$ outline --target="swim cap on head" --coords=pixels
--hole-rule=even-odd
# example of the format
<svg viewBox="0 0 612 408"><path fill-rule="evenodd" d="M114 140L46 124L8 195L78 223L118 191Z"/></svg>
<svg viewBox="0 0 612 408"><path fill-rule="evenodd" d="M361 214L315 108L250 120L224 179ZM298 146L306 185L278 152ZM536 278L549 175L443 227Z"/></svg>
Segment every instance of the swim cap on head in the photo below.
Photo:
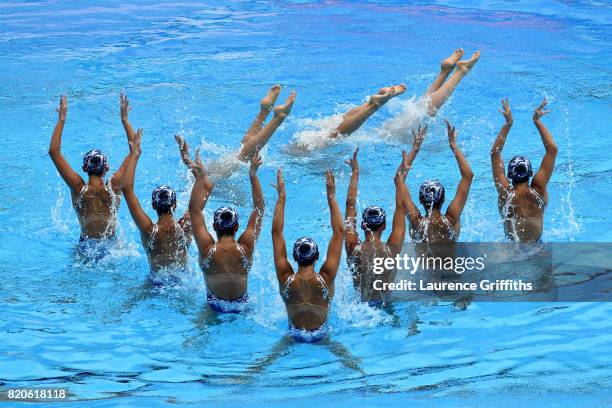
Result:
<svg viewBox="0 0 612 408"><path fill-rule="evenodd" d="M422 204L427 207L434 207L442 204L444 200L444 196L445 192L444 188L441 183L437 180L427 180L420 186L419 193L419 199Z"/></svg>
<svg viewBox="0 0 612 408"><path fill-rule="evenodd" d="M171 210L176 204L176 194L173 189L165 185L161 185L154 190L152 194L152 204L153 208L157 211L167 212Z"/></svg>
<svg viewBox="0 0 612 408"><path fill-rule="evenodd" d="M213 224L216 226L217 230L222 231L233 232L234 227L238 224L238 214L233 208L229 207L219 207L214 214Z"/></svg>
<svg viewBox="0 0 612 408"><path fill-rule="evenodd" d="M84 155L83 160L83 165L86 172L95 175L101 175L106 172L109 168L107 158L105 154L98 150L94 149L89 151Z"/></svg>
<svg viewBox="0 0 612 408"><path fill-rule="evenodd" d="M313 263L316 259L318 255L318 246L312 238L308 237L302 237L295 242L293 248L293 256L296 262L301 265L309 265Z"/></svg>
<svg viewBox="0 0 612 408"><path fill-rule="evenodd" d="M513 182L518 183L528 181L533 174L532 167L529 159L523 156L514 156L508 164L508 168L507 177L511 179Z"/></svg>
<svg viewBox="0 0 612 408"><path fill-rule="evenodd" d="M362 213L362 229L376 230L383 225L386 221L386 214L384 210L380 207L376 206L368 206Z"/></svg>

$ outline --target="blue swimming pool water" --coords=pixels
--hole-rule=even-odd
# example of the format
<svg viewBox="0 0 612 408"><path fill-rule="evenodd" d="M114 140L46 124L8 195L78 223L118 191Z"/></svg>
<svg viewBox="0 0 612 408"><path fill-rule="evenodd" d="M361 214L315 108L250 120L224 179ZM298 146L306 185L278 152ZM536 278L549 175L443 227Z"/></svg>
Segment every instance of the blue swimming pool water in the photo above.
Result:
<svg viewBox="0 0 612 408"><path fill-rule="evenodd" d="M0 154L2 203L0 210L0 386L68 386L77 399L99 406L157 405L195 402L210 406L356 405L361 406L494 406L508 400L523 406L610 406L612 306L603 303L473 304L464 312L456 312L447 304L399 304L394 318L356 302L345 265L341 267L330 321L332 342L327 345L285 345L286 320L271 261L270 218L275 198L271 183L278 165L284 168L288 192L286 236L290 241L307 232L323 243L330 235L322 172L329 166L337 173L338 199L343 204L349 174L341 159L361 145L360 207L371 203L393 208L393 174L402 144L378 137L382 124L396 114L411 97L421 95L437 72L439 61L457 47L482 51L482 58L439 115L453 121L476 176L463 218L462 241L497 241L503 239L489 167L489 148L503 120L497 111L500 98L509 96L516 120L504 156L522 153L531 156L537 168L543 149L531 121L532 108L546 95L553 111L545 120L560 147L542 237L547 241L612 241L612 218L609 208L612 167L610 55L612 8L602 1L449 1L341 3L281 2L112 2L84 5L49 2L0 3ZM185 210L190 187L189 175L180 162L172 134L180 132L194 145L200 145L208 162L237 147L267 88L276 81L284 85L282 99L294 88L299 96L291 116L269 143L260 173L267 203L267 216L250 279L251 308L243 315L214 318L206 314L204 285L191 248L192 276L183 286L153 292L143 290L148 265L125 204L120 211L122 246L96 266L83 265L73 256L79 230L68 192L46 154L60 94L68 94L69 108L63 150L74 167L93 145L107 152L115 169L127 151L118 111L118 93L125 89L132 101L131 123L146 130L135 190L148 209L151 189L164 182L180 190L179 209ZM383 85L406 82L408 93L381 110L350 140L305 154L288 149L296 134L360 102ZM452 193L459 174L446 144L442 122L436 121L407 183L413 190L425 177L438 176ZM222 181L227 192L215 191L208 208L231 202L244 214L251 208L245 169Z"/></svg>

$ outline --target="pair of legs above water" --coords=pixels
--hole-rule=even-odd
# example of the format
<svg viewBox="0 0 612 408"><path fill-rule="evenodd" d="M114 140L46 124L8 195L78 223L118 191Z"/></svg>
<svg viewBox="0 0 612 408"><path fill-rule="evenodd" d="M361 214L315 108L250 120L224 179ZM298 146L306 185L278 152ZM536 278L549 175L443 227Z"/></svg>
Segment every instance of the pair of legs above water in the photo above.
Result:
<svg viewBox="0 0 612 408"><path fill-rule="evenodd" d="M464 53L463 49L459 48L450 55L449 57L442 61L440 72L437 77L426 92L424 96L428 98L427 113L433 117L449 97L462 79L468 73L478 60L480 56L480 52L476 51L469 60L459 61ZM382 106L387 102L394 97L403 94L406 89L405 85L402 84L381 88L377 94L370 96L369 101L351 110L345 114L342 123L329 135L334 138L340 135L347 136L355 131L372 115Z"/></svg>
<svg viewBox="0 0 612 408"><path fill-rule="evenodd" d="M244 136L238 154L238 159L245 162L249 161L254 156L256 152L263 148L276 130L280 126L290 113L296 97L296 94L293 90L284 104L273 107L280 93L281 89L281 85L275 85L270 88L267 95L260 101L260 111L247 131ZM264 126L265 121L271 111L274 112L273 118Z"/></svg>

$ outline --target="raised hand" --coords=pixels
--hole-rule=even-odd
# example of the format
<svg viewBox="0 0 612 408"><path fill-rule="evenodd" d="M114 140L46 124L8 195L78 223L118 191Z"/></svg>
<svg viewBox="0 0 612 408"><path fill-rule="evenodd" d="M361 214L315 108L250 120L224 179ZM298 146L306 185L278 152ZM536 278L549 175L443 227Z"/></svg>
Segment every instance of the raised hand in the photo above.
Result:
<svg viewBox="0 0 612 408"><path fill-rule="evenodd" d="M192 171L197 178L202 180L206 189L212 190L213 185L208 176L207 172L203 163L201 159L199 149L196 149L195 158L195 162L193 168L191 168Z"/></svg>
<svg viewBox="0 0 612 408"><path fill-rule="evenodd" d="M405 180L407 176L408 172L410 168L409 160L409 156L405 150L402 150L402 160L396 172L396 177L400 177L403 180Z"/></svg>
<svg viewBox="0 0 612 408"><path fill-rule="evenodd" d="M412 130L413 138L413 149L415 150L419 150L424 139L427 131L428 127L427 125L423 126L423 128L420 124L416 132L413 128Z"/></svg>
<svg viewBox="0 0 612 408"><path fill-rule="evenodd" d="M251 158L250 165L249 174L251 175L255 175L263 162L263 161L259 153L260 152L255 152L254 156Z"/></svg>
<svg viewBox="0 0 612 408"><path fill-rule="evenodd" d="M351 168L352 172L358 172L359 170L359 164L357 159L358 151L359 153L359 148L357 148L354 152L352 158L345 160L345 163L349 165Z"/></svg>
<svg viewBox="0 0 612 408"><path fill-rule="evenodd" d="M196 168L195 164L189 155L189 147L185 140L179 135L175 134L174 136L179 148L181 158L184 163L193 173L197 178L197 172L193 170Z"/></svg>
<svg viewBox="0 0 612 408"><path fill-rule="evenodd" d="M501 100L502 105L502 109L499 109L499 112L504 116L506 123L507 126L511 126L513 123L513 118L512 113L510 109L509 103L509 99L507 98Z"/></svg>
<svg viewBox="0 0 612 408"><path fill-rule="evenodd" d="M67 99L65 95L61 95L60 99L60 103L58 107L56 110L58 113L58 121L60 121L65 122L67 113Z"/></svg>
<svg viewBox="0 0 612 408"><path fill-rule="evenodd" d="M456 150L457 146L456 140L457 134L456 129L447 119L443 119L447 127L447 131L449 144L450 147L453 152Z"/></svg>
<svg viewBox="0 0 612 408"><path fill-rule="evenodd" d="M122 92L121 94L120 92L120 112L121 120L124 121L128 121L128 112L132 109L129 105L129 101L126 95Z"/></svg>
<svg viewBox="0 0 612 408"><path fill-rule="evenodd" d="M328 169L326 173L326 189L328 198L335 198L335 192L336 188L335 183L335 179L334 175L330 169Z"/></svg>
<svg viewBox="0 0 612 408"><path fill-rule="evenodd" d="M139 128L135 134L134 136L134 140L128 142L131 150L135 156L139 157L140 156L142 151L141 148L141 144L143 129Z"/></svg>
<svg viewBox="0 0 612 408"><path fill-rule="evenodd" d="M542 102L534 112L533 117L533 121L536 122L540 120L542 116L546 115L546 114L550 113L550 110L544 110L548 102L546 97L545 97Z"/></svg>
<svg viewBox="0 0 612 408"><path fill-rule="evenodd" d="M277 173L277 180L276 184L272 184L272 185L277 192L279 196L284 195L285 193L285 186L283 178L282 169L283 168L278 168Z"/></svg>

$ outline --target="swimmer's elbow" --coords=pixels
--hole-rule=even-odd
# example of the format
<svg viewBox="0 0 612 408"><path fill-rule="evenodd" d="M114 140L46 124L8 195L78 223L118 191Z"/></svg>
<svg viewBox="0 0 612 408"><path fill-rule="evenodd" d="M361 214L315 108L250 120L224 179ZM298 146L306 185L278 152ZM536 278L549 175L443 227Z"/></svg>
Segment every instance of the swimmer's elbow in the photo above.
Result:
<svg viewBox="0 0 612 408"><path fill-rule="evenodd" d="M547 152L556 156L558 152L558 146L553 142L549 143L548 142L546 146L545 146Z"/></svg>
<svg viewBox="0 0 612 408"><path fill-rule="evenodd" d="M464 172L462 175L463 178L471 182L472 182L473 178L474 178L474 174L472 170L470 169L469 169L465 171Z"/></svg>

